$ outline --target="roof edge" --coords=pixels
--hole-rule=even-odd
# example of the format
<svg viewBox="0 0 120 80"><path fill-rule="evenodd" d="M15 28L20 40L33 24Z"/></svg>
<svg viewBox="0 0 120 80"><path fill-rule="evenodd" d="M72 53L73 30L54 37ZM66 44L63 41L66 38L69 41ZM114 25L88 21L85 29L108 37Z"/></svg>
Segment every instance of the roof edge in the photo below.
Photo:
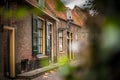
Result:
<svg viewBox="0 0 120 80"><path fill-rule="evenodd" d="M55 17L50 15L46 12L42 10L37 6L33 4L33 3L28 0L25 0L25 1L34 7L38 9L44 13L46 15L52 18L57 21L60 21Z"/></svg>

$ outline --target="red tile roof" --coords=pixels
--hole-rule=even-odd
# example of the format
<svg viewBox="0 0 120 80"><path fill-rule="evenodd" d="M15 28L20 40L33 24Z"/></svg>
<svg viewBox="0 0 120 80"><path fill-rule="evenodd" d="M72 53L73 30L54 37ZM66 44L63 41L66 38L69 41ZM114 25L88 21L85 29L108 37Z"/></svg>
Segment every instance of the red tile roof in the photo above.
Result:
<svg viewBox="0 0 120 80"><path fill-rule="evenodd" d="M88 15L88 13L79 7L77 6L76 5L72 11L72 13L73 19L75 24L82 26L80 27L85 26L85 22L87 18L86 12Z"/></svg>
<svg viewBox="0 0 120 80"><path fill-rule="evenodd" d="M66 12L67 8L68 7L64 7L66 6L62 3L63 4L58 7L62 8L61 7L65 10L61 11L63 10L59 11L55 8L59 5L57 2L57 0L45 0L46 2L46 3L51 10L52 11L54 12L50 13L47 9L46 12L47 12L52 15L53 15L53 13L54 13L55 13L56 17L66 20L67 20ZM81 8L80 8L77 6L76 5L72 11L72 13L73 23L80 26L84 26L85 22L85 18L84 20L85 16L84 18L85 14L82 12ZM80 13L82 14L79 14Z"/></svg>
<svg viewBox="0 0 120 80"><path fill-rule="evenodd" d="M51 10L52 11L55 13L56 17L58 17L66 20L67 18L66 19L66 14L65 10L66 8L62 2L62 6L61 4L59 8L61 8L61 11L57 10L57 6L58 6L57 0L45 0L46 4L47 6L48 4L48 6ZM51 14L51 13L46 10L47 12Z"/></svg>
<svg viewBox="0 0 120 80"><path fill-rule="evenodd" d="M81 16L83 15L79 15L76 10L75 7L72 11L72 13L73 23L74 23L80 26L83 26L83 23L84 21Z"/></svg>
<svg viewBox="0 0 120 80"><path fill-rule="evenodd" d="M49 15L54 16L55 16L55 13L51 10L47 4L46 5L45 10Z"/></svg>
<svg viewBox="0 0 120 80"><path fill-rule="evenodd" d="M51 16L57 17L63 19L63 20L67 20L66 12L67 8L68 7L64 7L66 6L59 0L45 0L45 11ZM85 21L86 16L84 12L82 12L81 8L77 6L76 5L72 11L72 15L73 23L82 27L83 25L84 27ZM31 2L35 4L36 5L38 5L36 1L37 0L28 0ZM58 10L59 9L61 10Z"/></svg>

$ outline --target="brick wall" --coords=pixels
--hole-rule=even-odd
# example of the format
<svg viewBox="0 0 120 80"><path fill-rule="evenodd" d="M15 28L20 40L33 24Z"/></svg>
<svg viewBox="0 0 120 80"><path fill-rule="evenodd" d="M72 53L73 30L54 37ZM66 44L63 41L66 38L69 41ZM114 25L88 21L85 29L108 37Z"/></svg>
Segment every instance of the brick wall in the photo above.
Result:
<svg viewBox="0 0 120 80"><path fill-rule="evenodd" d="M31 31L32 27L31 25L32 25L31 21L32 22L31 18L32 19L30 14L29 14L22 20L17 21L16 28L16 62L19 62L23 59L29 59L30 61L32 54L32 29Z"/></svg>
<svg viewBox="0 0 120 80"><path fill-rule="evenodd" d="M78 43L84 43L84 44L88 43L88 35L86 35L86 32L88 34L88 32L86 28L85 27L81 27L77 25L73 24L72 23L70 29L67 30L67 29L63 31L63 51L61 54L59 51L59 37L58 35L57 42L57 50L58 58L61 56L66 55L67 57L67 31L72 33L72 41L75 42L73 41L78 41ZM67 24L68 23L64 20L60 19L60 21L58 23L58 28L66 28ZM76 40L76 36L77 34L77 38ZM75 53L76 52L72 53L75 54ZM74 22L74 21L73 20L73 22Z"/></svg>
<svg viewBox="0 0 120 80"><path fill-rule="evenodd" d="M16 73L21 73L19 72L21 69L21 61L27 60L31 62L30 66L31 65L35 63L30 61L35 61L34 60L34 58L32 56L32 19L31 21L32 17L32 13L30 9L29 12L23 19L18 20L16 17L12 16L10 20L10 26L14 27L15 29L15 39L16 43L15 41L16 46L15 49L16 65L18 72ZM42 16L44 20L47 20L51 22L52 24L53 22L53 51L54 59L56 59L56 55L59 59L60 56L65 55L67 56L67 31L71 32L72 34L73 42L75 39L76 32L78 32L78 41L79 41L83 40L81 38L82 35L80 31L81 31L81 28L79 26L72 24L69 30L64 30L63 33L63 53L60 53L59 50L59 43L58 32L58 28L63 27L61 28L66 28L67 26L67 22L63 20L60 19L59 23L58 21L58 26L56 26L57 24L57 22L53 19L48 16L49 15L46 15ZM17 10L17 9L19 5L15 4L17 3L12 3L10 6L11 9L13 10ZM2 47L0 45L0 52L4 54L8 52L4 52L8 49L7 48L6 46ZM1 44L6 44L5 40L6 41L7 40L5 36L4 37L4 42L0 43ZM1 39L0 37L0 41L2 41ZM1 56L0 59L2 59ZM33 1L35 0L30 0ZM1 38L1 33L0 36ZM5 54L4 56L6 57ZM26 64L28 64L27 62ZM1 63L0 65L2 65ZM1 55L2 57L2 54Z"/></svg>

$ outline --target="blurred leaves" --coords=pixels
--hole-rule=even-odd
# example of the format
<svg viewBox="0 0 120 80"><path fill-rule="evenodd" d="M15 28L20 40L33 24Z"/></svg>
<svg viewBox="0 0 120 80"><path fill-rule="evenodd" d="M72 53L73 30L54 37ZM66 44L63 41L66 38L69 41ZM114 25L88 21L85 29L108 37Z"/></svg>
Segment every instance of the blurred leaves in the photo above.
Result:
<svg viewBox="0 0 120 80"><path fill-rule="evenodd" d="M7 18L11 18L13 13L13 12L14 11L11 10L7 11L4 15L6 16L4 16L7 20Z"/></svg>
<svg viewBox="0 0 120 80"><path fill-rule="evenodd" d="M7 19L14 17L19 20L23 19L28 15L29 11L28 12L29 9L26 7L20 7L14 10L13 9L5 10L1 8L0 9L0 15L3 15L4 18ZM35 12L37 15L43 15L43 11L42 10L44 9L38 8L32 8L31 11ZM2 14L3 13L5 14Z"/></svg>
<svg viewBox="0 0 120 80"><path fill-rule="evenodd" d="M63 4L60 0L56 0L56 10L59 11L64 11L65 9Z"/></svg>
<svg viewBox="0 0 120 80"><path fill-rule="evenodd" d="M61 76L68 76L70 73L70 66L67 64L65 65L61 67L60 66L59 72Z"/></svg>
<svg viewBox="0 0 120 80"><path fill-rule="evenodd" d="M25 17L26 15L27 17L28 12L26 8L18 8L15 12L15 16L19 19L21 19Z"/></svg>
<svg viewBox="0 0 120 80"><path fill-rule="evenodd" d="M19 8L15 10L10 9L5 11L6 10L0 9L0 12L1 14L4 13L4 18L6 19L10 18L15 17L18 19L23 19L26 15L27 17L28 12L27 8L19 7L21 8Z"/></svg>
<svg viewBox="0 0 120 80"><path fill-rule="evenodd" d="M40 16L44 14L43 10L45 9L38 7L40 8L32 8L32 11L38 15L40 15Z"/></svg>
<svg viewBox="0 0 120 80"><path fill-rule="evenodd" d="M61 56L58 60L58 64L61 65L67 64L69 61L68 57L66 56Z"/></svg>

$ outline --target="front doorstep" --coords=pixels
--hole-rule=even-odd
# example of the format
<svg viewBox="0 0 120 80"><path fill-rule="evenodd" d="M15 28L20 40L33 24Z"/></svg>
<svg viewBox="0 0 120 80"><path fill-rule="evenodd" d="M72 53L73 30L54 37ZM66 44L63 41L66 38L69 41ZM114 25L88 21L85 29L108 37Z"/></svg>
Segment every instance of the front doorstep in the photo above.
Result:
<svg viewBox="0 0 120 80"><path fill-rule="evenodd" d="M32 79L37 77L43 74L48 71L58 68L60 65L57 63L53 64L51 64L48 66L41 68L37 69L27 72L20 74L17 75L16 79Z"/></svg>

